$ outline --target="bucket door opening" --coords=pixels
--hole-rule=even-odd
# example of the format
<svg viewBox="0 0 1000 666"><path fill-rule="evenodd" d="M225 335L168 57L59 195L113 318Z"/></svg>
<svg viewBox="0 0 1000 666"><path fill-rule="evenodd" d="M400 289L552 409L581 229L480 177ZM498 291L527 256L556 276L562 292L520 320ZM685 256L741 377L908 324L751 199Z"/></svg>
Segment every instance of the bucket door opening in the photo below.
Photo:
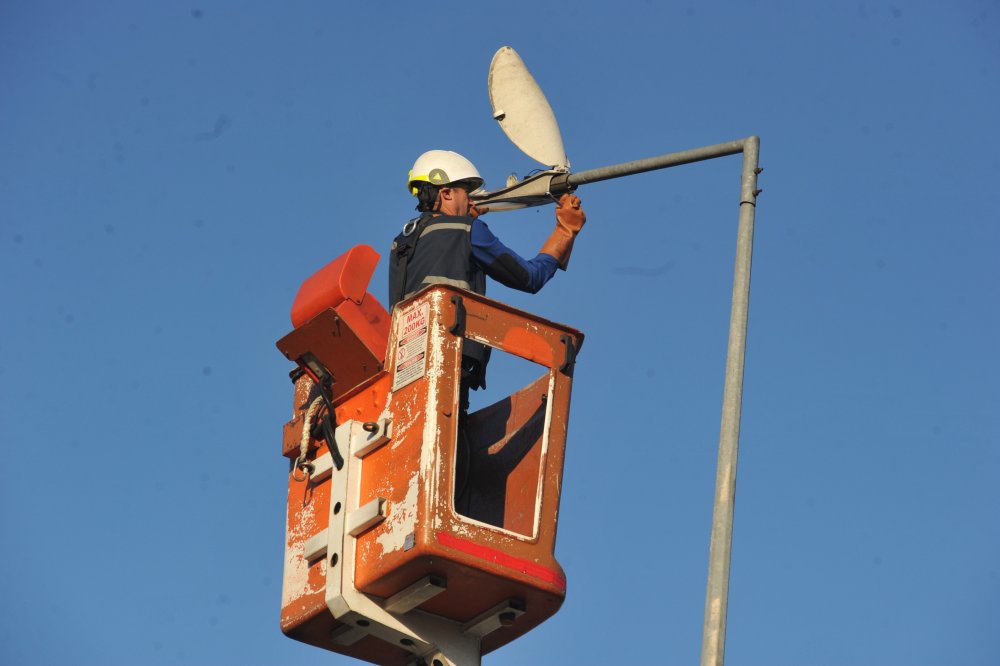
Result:
<svg viewBox="0 0 1000 666"><path fill-rule="evenodd" d="M545 455L547 448L547 417L550 394L550 369L493 347L488 368L487 389L470 392L470 413L459 421L456 442L456 457L454 507L459 515L530 538L535 537Z"/></svg>

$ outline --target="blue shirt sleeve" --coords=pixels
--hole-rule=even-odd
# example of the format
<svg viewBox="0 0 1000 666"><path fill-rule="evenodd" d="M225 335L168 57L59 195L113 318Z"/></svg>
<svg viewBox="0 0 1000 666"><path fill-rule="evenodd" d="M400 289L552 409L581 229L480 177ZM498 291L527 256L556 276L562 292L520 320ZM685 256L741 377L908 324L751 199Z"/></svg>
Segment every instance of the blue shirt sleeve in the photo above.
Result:
<svg viewBox="0 0 1000 666"><path fill-rule="evenodd" d="M508 287L535 294L553 277L559 266L558 261L548 254L540 253L533 259L526 260L502 243L481 220L475 219L472 224L470 235L474 260L483 268L487 275Z"/></svg>

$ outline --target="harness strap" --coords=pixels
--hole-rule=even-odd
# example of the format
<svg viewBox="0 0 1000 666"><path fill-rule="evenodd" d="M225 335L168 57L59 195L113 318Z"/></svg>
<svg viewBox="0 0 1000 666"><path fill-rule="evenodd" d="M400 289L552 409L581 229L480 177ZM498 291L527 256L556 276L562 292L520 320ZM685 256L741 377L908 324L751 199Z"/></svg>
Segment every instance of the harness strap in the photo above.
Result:
<svg viewBox="0 0 1000 666"><path fill-rule="evenodd" d="M447 285L470 291L472 291L472 287L468 281L453 279L441 276L427 276L424 279L420 287L416 290L404 294L403 299L408 298L421 288L428 285L439 284Z"/></svg>
<svg viewBox="0 0 1000 666"><path fill-rule="evenodd" d="M408 221L403 228L404 243L396 247L397 274L395 282L392 286L393 290L391 307L408 296L403 293L406 287L407 272L409 261L415 253L415 248L429 221L433 219L433 215L429 212L425 212L419 217Z"/></svg>

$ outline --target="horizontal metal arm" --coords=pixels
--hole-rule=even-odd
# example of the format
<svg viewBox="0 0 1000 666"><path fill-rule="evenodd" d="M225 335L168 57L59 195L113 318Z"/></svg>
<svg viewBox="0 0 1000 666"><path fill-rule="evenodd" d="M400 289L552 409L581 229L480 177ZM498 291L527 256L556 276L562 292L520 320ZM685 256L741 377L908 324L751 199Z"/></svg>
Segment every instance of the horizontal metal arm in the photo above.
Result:
<svg viewBox="0 0 1000 666"><path fill-rule="evenodd" d="M570 174L564 178L557 177L553 179L553 195L557 186L565 187L564 191L569 191L581 185L655 170L677 166L734 154L742 152L747 142L757 137L749 138L647 158Z"/></svg>
<svg viewBox="0 0 1000 666"><path fill-rule="evenodd" d="M758 137L752 136L744 139L706 146L574 173L557 173L553 171L544 172L496 192L488 192L472 196L478 205L489 206L492 210L501 211L553 203L560 195L573 191L581 185L687 164L740 153L749 145L759 141Z"/></svg>

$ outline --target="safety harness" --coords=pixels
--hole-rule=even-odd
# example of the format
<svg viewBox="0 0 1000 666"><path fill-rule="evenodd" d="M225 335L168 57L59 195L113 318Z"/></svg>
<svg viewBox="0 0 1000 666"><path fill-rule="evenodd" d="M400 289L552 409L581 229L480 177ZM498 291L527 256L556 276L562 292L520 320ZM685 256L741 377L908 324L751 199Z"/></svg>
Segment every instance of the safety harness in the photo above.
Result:
<svg viewBox="0 0 1000 666"><path fill-rule="evenodd" d="M411 219L403 226L402 235L394 244L396 264L396 270L392 272L389 288L389 303L391 307L404 298L407 280L407 271L408 265L415 253L416 247L423 230L434 217L431 212L425 212L421 216Z"/></svg>

